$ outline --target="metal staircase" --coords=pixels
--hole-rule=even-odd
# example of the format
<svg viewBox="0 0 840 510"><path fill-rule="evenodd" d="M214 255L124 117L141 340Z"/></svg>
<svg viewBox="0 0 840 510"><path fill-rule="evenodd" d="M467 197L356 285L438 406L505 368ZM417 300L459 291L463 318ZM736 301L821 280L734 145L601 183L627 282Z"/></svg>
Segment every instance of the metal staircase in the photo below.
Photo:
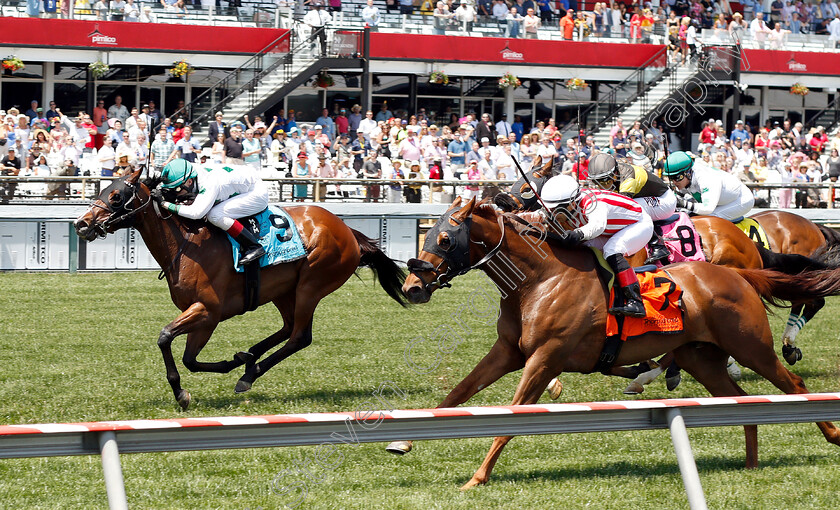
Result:
<svg viewBox="0 0 840 510"><path fill-rule="evenodd" d="M806 129L813 127L824 126L826 133L829 137L833 137L840 128L840 94L835 94L834 100L825 108L817 112L805 120L804 124Z"/></svg>
<svg viewBox="0 0 840 510"><path fill-rule="evenodd" d="M302 37L295 41L295 31L286 32L235 70L195 98L182 109L176 112L172 117L185 116L189 119L188 124L200 139L206 137L206 128L213 120L216 112L222 111L226 119L237 119L246 114L261 112L277 103L287 94L326 68L359 68L363 67L362 50L364 32L360 30L327 30L328 42L326 55L321 55L318 39L312 36Z"/></svg>
<svg viewBox="0 0 840 510"><path fill-rule="evenodd" d="M653 114L661 104L670 99L674 99L681 105L684 101L683 96L675 97L683 85L697 74L698 70L696 59L684 66L669 65L667 72L664 77L655 84L649 87L646 91L627 101L622 107L617 109L599 125L594 133L595 144L601 147L609 147L610 131L618 118L622 118L624 127L629 130L635 121L640 120L644 125L647 116Z"/></svg>

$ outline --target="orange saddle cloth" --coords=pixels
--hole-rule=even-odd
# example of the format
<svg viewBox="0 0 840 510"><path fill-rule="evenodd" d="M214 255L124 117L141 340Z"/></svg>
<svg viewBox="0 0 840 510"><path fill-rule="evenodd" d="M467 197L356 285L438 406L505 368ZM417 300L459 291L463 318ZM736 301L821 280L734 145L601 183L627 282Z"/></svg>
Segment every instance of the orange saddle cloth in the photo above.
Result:
<svg viewBox="0 0 840 510"><path fill-rule="evenodd" d="M638 274L643 300L647 314L645 318L618 317L608 313L606 329L607 337L620 335L623 342L649 333L666 334L680 333L684 330L683 310L681 304L682 290L676 282L672 280L665 271L660 270L655 272L649 272ZM615 301L615 287L610 289L610 304Z"/></svg>

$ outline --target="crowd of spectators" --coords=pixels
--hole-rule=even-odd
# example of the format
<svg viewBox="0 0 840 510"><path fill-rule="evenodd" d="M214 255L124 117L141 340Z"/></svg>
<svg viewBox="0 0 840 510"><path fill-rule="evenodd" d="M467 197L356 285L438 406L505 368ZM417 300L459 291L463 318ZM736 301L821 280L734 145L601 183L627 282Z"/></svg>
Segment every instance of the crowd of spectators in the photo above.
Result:
<svg viewBox="0 0 840 510"><path fill-rule="evenodd" d="M540 30L549 26L557 28L565 40L583 40L591 36L627 38L634 42L650 43L653 34L657 34L676 47L696 44L697 32L708 29L716 38L734 38L739 41L747 37L755 38L759 45L777 48L783 44L786 34L827 34L835 41L840 41L840 5L834 0L774 0L766 13L760 0L744 0L740 5L744 13L733 11L728 0L673 0L624 3L619 1L595 2L589 10L578 10L578 2L570 0L443 0L434 2L423 0L418 9L410 2L398 5L400 13L409 14L418 12L430 16L434 34L445 34L449 31L472 31L476 22L486 26L497 26L500 35L511 38L537 38ZM382 21L382 12L369 0L361 13L363 23L375 30ZM387 11L396 10L397 1L386 3ZM688 28L694 28L695 34L686 34Z"/></svg>
<svg viewBox="0 0 840 510"><path fill-rule="evenodd" d="M500 190L495 184L475 185L468 181L516 180L515 159L527 171L536 159L554 161L556 171L587 180L589 158L603 150L655 171L665 154L664 134L655 120L644 126L638 121L625 125L621 118L611 130L608 143L602 148L582 132L565 138L552 117L527 128L517 114L511 121L503 114L494 120L489 113L453 116L448 124L443 117L427 116L423 107L414 116L403 110L392 112L385 102L377 112L363 111L360 107L324 109L314 122L298 122L294 110L282 111L270 119L244 117L227 122L220 111L209 126L206 141L200 141L181 117L164 117L152 101L129 109L118 95L108 108L101 99L91 113L81 112L71 119L52 101L46 111L34 100L23 114L18 107L0 111L0 169L6 175L33 176L68 175L119 176L147 164L159 170L175 157L195 162L251 165L265 176L280 177L383 179L398 181L387 184L321 186L316 190L305 184L295 184L292 195L295 200L329 197L396 202L447 202L454 198L452 191L466 198L492 196ZM704 123L696 143L699 164L735 174L746 183L835 182L840 175L840 132L830 140L822 126L805 130L799 121L750 126L739 120L728 134L720 121L711 119ZM778 207L810 207L823 205L833 197L821 196L817 190L794 192L790 188L777 191ZM8 201L14 193L26 193L28 185L5 184L0 200ZM45 194L50 197L66 195L68 186L50 182ZM413 180L463 181L463 186L426 186ZM148 131L157 125L154 138Z"/></svg>
<svg viewBox="0 0 840 510"><path fill-rule="evenodd" d="M27 110L22 113L21 108L15 107L0 111L0 169L6 175L43 177L54 176L120 176L146 164L149 150L150 127L160 124L173 148L163 157L157 152L159 158L155 163L160 165L175 157L195 158L201 148L182 118L164 118L154 101L130 109L123 104L121 96L115 96L113 104L106 106L105 100L98 100L91 112L78 112L72 117L65 114L57 104L51 101L45 111L34 99ZM42 184L20 187L9 183L0 194L0 199L8 201L15 192L54 197L67 197L69 187L51 182L44 191Z"/></svg>
<svg viewBox="0 0 840 510"><path fill-rule="evenodd" d="M752 127L739 120L732 131L727 133L718 120L710 119L704 123L698 141L699 163L737 175L743 182L772 184L836 182L840 173L840 131L830 139L823 128L819 126L805 130L801 122L792 123L789 119L760 126ZM788 188L772 192L780 208L826 207L828 201L836 199L813 189L796 190Z"/></svg>

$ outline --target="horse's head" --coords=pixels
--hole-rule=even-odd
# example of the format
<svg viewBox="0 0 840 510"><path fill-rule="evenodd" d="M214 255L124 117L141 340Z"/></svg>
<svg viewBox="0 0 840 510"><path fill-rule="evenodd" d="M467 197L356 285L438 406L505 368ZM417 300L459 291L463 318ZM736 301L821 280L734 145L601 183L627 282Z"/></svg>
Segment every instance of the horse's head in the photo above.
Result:
<svg viewBox="0 0 840 510"><path fill-rule="evenodd" d="M427 233L422 250L417 258L410 259L407 263L410 273L401 289L412 304L428 302L434 290L450 286L449 282L455 277L466 272L472 268L470 257L470 231L473 210L476 204L475 197L464 206L459 196L447 211Z"/></svg>
<svg viewBox="0 0 840 510"><path fill-rule="evenodd" d="M85 213L75 220L74 226L79 236L88 241L92 241L99 237L104 237L108 234L120 229L133 226L137 213L150 204L151 200L149 188L139 180L143 171L140 170L114 181L100 193Z"/></svg>
<svg viewBox="0 0 840 510"><path fill-rule="evenodd" d="M539 202L537 197L546 181L554 175L553 157L544 163L538 158L534 162L532 169L526 174L527 180L522 177L512 185L510 191L506 193L499 193L494 199L495 204L504 211L509 212L515 212L532 211L539 208Z"/></svg>

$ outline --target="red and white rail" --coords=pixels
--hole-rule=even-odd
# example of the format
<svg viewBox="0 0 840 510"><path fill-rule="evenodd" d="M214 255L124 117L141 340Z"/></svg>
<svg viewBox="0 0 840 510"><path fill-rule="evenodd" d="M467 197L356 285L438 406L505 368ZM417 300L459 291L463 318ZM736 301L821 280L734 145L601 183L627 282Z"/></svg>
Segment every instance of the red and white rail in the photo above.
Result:
<svg viewBox="0 0 840 510"><path fill-rule="evenodd" d="M600 402L514 406L468 407L432 409L293 414L114 421L54 424L32 424L0 426L0 458L35 457L98 454L102 455L110 508L127 508L118 453L129 453L311 445L330 443L382 442L409 439L418 440L630 430L670 429L692 508L706 508L685 427L789 423L840 420L840 393L811 394Z"/></svg>

